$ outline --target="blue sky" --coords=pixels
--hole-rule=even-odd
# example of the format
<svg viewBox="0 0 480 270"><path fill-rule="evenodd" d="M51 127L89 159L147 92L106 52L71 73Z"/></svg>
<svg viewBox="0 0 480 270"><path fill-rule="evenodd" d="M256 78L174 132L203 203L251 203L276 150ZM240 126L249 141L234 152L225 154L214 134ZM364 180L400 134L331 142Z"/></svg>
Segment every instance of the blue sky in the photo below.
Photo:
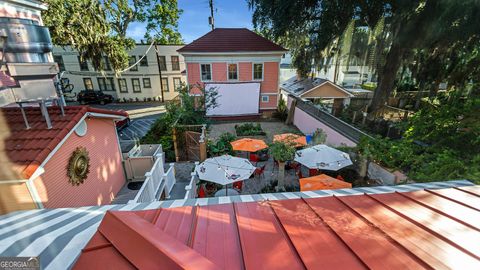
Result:
<svg viewBox="0 0 480 270"><path fill-rule="evenodd" d="M210 12L208 0L178 0L179 8L183 10L179 20L179 30L185 43L189 43L211 30L211 29L208 23L208 19ZM216 11L214 14L215 20L215 27L220 28L239 28L243 27L251 29L253 28L252 21L252 12L248 7L247 0L214 0L214 7ZM141 23L132 23L127 31L127 35L138 41L143 38L145 31L145 26Z"/></svg>

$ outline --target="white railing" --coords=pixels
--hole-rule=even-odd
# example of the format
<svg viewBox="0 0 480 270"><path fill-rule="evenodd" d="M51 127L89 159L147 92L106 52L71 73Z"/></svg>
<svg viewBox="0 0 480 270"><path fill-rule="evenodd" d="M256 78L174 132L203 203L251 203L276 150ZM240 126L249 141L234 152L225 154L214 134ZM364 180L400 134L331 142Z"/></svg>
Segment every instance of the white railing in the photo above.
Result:
<svg viewBox="0 0 480 270"><path fill-rule="evenodd" d="M176 182L175 175L175 170L174 165L172 162L167 172L165 174L163 158L162 154L157 154L155 162L151 170L145 174L145 179L144 183L133 200L130 200L129 203L146 203L150 202L157 201L161 195L164 191L167 198L173 187Z"/></svg>
<svg viewBox="0 0 480 270"><path fill-rule="evenodd" d="M165 183L165 189L166 197L168 198L170 197L170 193L174 186L176 182L175 174L175 170L174 163L170 163L170 167L164 175Z"/></svg>
<svg viewBox="0 0 480 270"><path fill-rule="evenodd" d="M199 163L200 162L195 162L195 168L194 172L191 173L191 179L189 185L188 184L185 188L186 191L184 199L189 199L196 198L197 192L197 186L196 181L197 183L196 169Z"/></svg>

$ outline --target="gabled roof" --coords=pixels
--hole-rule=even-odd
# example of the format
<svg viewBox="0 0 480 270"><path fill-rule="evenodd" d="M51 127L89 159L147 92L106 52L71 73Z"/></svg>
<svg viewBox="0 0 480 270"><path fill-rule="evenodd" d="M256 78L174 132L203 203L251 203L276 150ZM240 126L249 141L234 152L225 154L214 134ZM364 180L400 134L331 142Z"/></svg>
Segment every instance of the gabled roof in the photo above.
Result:
<svg viewBox="0 0 480 270"><path fill-rule="evenodd" d="M168 269L365 269L435 269L446 268L475 269L480 268L480 230L478 204L480 200L480 187L476 187L396 193L357 195L242 203L202 206L191 206L143 211L107 212L96 233L83 251L75 266L78 269L102 269L105 261L119 269L152 269L160 265Z"/></svg>
<svg viewBox="0 0 480 270"><path fill-rule="evenodd" d="M203 36L195 40L189 44L177 50L180 53L184 53L193 52L197 53L236 52L278 52L282 53L287 51L286 49L255 33L245 28L216 28Z"/></svg>
<svg viewBox="0 0 480 270"><path fill-rule="evenodd" d="M456 181L421 183L393 186L363 187L359 188L332 190L320 190L304 192L292 192L244 195L227 197L161 201L151 203L95 206L75 208L31 210L14 212L0 217L0 256L39 256L41 268L46 270L72 268L79 255L95 233L104 215L107 210L123 211L142 210L160 210L155 212L160 214L157 219L168 220L173 223L164 224L160 227L172 236L175 231L184 232L183 226L178 217L188 217L187 206L201 206L191 209L200 210L196 216L198 225L205 224L203 219L216 220L224 220L224 214L206 206L238 204L255 202L268 205L267 200L271 203L288 199L311 199L336 196L338 201L343 196L348 196L350 201L356 198L370 198L375 194L408 195L420 190L423 194L436 196L422 199L423 195L413 201L417 205L415 209L427 211L432 210L437 212L425 225L429 227L445 220L446 214L451 214L450 223L455 220L461 224L472 224L472 220L478 219L477 214L470 216L471 210L479 211L479 187L465 180ZM459 231L454 232L444 227L438 227L433 230L441 234L445 234L450 237ZM113 254L108 250L102 248L106 255L114 255L114 260L108 261L108 264L118 263L124 266L123 261L116 260L119 254ZM371 212L379 213L389 213L387 207L379 203L374 202L377 210ZM273 223L261 222L262 226L252 228L252 233L259 232ZM418 217L409 216L412 212L407 211L403 222L414 222ZM437 239L441 236L437 234L432 237L430 241L439 241L443 245L444 241ZM468 245L469 241L458 241L459 248ZM343 259L330 251L330 258ZM105 268L105 261L98 261L99 267ZM355 228L356 223L340 225ZM196 232L197 239L204 239L201 233ZM424 247L423 243L429 243L430 239L418 241ZM419 223L412 223L412 228L418 229ZM90 248L89 252L94 259L97 256ZM365 222L360 216L353 221ZM147 218L151 218L137 211L135 215L140 214ZM169 218L161 215L175 214ZM207 231L213 230L218 231L210 227ZM197 227L200 231L205 227ZM323 248L319 248L317 252L321 252ZM421 215L426 212L416 212ZM252 220L256 225L258 220ZM219 224L213 222L211 226ZM382 254L383 250L376 250ZM210 216L203 215L208 212Z"/></svg>
<svg viewBox="0 0 480 270"><path fill-rule="evenodd" d="M293 77L287 80L280 85L280 88L296 96L300 97L310 91L318 87L327 83L335 87L340 91L344 92L347 96L354 96L350 92L328 80L316 77L313 78L309 77L298 79L297 76L293 76Z"/></svg>
<svg viewBox="0 0 480 270"><path fill-rule="evenodd" d="M4 108L0 108L0 113L2 125L0 125L0 133L3 140L3 149L0 148L0 152L4 152L8 160L2 161L12 163L12 168L18 175L24 179L28 179L45 160L47 157L87 113L94 113L121 117L126 116L125 112L100 109L84 106L67 106L64 108L65 116L61 115L60 107L49 107L48 112L51 120L52 128L48 129L39 107L34 107L24 108L31 129L26 129L20 108L16 107ZM3 176L0 172L0 182ZM15 179L5 179L8 180L17 180Z"/></svg>

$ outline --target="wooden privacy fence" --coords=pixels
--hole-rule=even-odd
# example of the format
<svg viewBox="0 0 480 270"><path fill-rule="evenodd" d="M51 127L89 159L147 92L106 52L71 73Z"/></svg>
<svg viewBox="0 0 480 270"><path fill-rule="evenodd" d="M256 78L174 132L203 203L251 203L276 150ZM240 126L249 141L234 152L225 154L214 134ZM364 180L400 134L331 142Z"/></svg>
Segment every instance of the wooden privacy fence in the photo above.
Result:
<svg viewBox="0 0 480 270"><path fill-rule="evenodd" d="M203 161L206 157L206 125L205 124L201 125L176 125L173 129L173 138L176 161Z"/></svg>

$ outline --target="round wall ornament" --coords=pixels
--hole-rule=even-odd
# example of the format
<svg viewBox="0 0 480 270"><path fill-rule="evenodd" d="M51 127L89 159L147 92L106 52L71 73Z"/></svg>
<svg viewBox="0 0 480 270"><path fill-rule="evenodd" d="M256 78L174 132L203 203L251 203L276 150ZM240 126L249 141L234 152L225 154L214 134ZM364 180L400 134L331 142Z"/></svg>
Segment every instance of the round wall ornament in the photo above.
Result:
<svg viewBox="0 0 480 270"><path fill-rule="evenodd" d="M89 160L88 150L84 147L77 147L70 157L67 167L67 174L69 178L69 181L72 185L77 186L83 183L88 176L90 167Z"/></svg>

